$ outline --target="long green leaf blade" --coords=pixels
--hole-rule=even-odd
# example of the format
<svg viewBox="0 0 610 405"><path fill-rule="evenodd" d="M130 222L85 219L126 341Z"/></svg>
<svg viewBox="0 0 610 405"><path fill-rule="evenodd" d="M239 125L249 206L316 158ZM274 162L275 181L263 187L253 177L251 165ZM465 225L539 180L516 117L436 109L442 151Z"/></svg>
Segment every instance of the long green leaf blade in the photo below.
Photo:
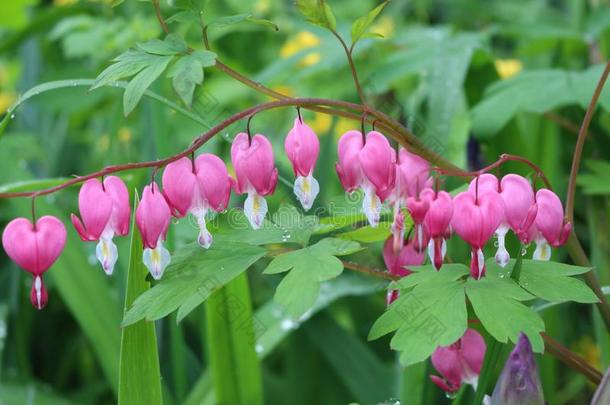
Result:
<svg viewBox="0 0 610 405"><path fill-rule="evenodd" d="M136 404L154 405L162 403L161 381L155 327L153 322L142 320L122 329L120 356L119 387L118 403L127 405ZM135 215L131 227L132 231L130 253L130 258L127 278L124 314L129 309L137 297L151 287L146 279L147 271L141 259L142 241L135 227ZM134 202L134 213L138 200L137 195Z"/></svg>

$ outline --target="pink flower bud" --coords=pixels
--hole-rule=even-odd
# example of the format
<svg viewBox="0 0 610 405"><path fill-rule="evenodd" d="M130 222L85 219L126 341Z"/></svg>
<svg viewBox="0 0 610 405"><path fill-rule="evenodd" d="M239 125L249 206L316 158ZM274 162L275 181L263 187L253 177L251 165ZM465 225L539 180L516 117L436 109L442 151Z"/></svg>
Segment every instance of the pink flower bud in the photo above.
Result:
<svg viewBox="0 0 610 405"><path fill-rule="evenodd" d="M87 180L80 189L79 196L79 209L82 221L74 214L71 215L71 220L82 241L99 241L96 250L96 256L106 274L111 275L118 257L118 250L112 239L115 235L122 236L129 232L131 211L128 191L123 181L115 176L109 176L104 179L103 183L96 179Z"/></svg>
<svg viewBox="0 0 610 405"><path fill-rule="evenodd" d="M236 193L240 194L247 193L248 195L244 205L244 212L254 229L259 229L262 225L267 212L267 203L263 197L274 193L278 178L278 171L275 167L272 146L268 139L264 135L257 134L250 140L246 133L240 133L235 137L231 149L231 158L237 179L234 185Z"/></svg>
<svg viewBox="0 0 610 405"><path fill-rule="evenodd" d="M404 244L397 255L394 253L392 237L388 237L384 243L383 256L384 262L389 273L396 276L403 277L412 273L406 266L415 266L422 265L425 260L425 254L416 251L411 243Z"/></svg>
<svg viewBox="0 0 610 405"><path fill-rule="evenodd" d="M143 253L143 260L153 278L157 279L161 278L165 269L171 260L169 252L164 248L163 243L166 237L171 218L171 212L170 208L155 182L150 185L145 186L140 203L137 208L135 216L136 224L140 232L145 249Z"/></svg>
<svg viewBox="0 0 610 405"><path fill-rule="evenodd" d="M285 150L288 158L292 164L296 179L294 185L294 192L305 210L310 209L319 191L319 185L317 181L313 176L313 172L319 153L319 141L317 136L310 127L303 123L300 116L295 119L293 127L285 139Z"/></svg>
<svg viewBox="0 0 610 405"><path fill-rule="evenodd" d="M449 346L443 347L438 347L431 356L431 360L434 367L443 377L432 375L430 377L433 382L447 393L453 393L459 390L463 383L469 384L476 388L483 362L486 350L486 345L482 336L474 329L468 328L462 338Z"/></svg>
<svg viewBox="0 0 610 405"><path fill-rule="evenodd" d="M211 245L213 239L207 228L205 218L209 210L213 210L218 212L224 210L227 206L230 198L231 180L224 162L214 154L202 154L196 158L194 162L185 157L169 164L166 168L163 175L163 192L170 206L174 209L175 215L181 217L190 212L196 219L200 229L198 241L202 247L207 248Z"/></svg>
<svg viewBox="0 0 610 405"><path fill-rule="evenodd" d="M470 192L462 192L455 197L453 201L454 210L455 214L452 219L451 224L454 231L464 240L471 245L472 249L471 274L475 279L481 278L485 273L485 266L482 248L493 234L502 222L504 218L504 202L497 192L487 192L479 195L478 198Z"/></svg>
<svg viewBox="0 0 610 405"><path fill-rule="evenodd" d="M373 186L375 192L382 203L391 192L395 183L396 170L395 163L395 151L390 145L386 137L376 131L370 131L366 137L366 143L363 147L358 156L361 167L366 180ZM364 186L366 193L366 183Z"/></svg>
<svg viewBox="0 0 610 405"><path fill-rule="evenodd" d="M432 179L430 176L430 163L421 157L408 151L404 148L400 148L397 161L397 177L396 182L401 184L405 197L416 197L423 189L432 187Z"/></svg>
<svg viewBox="0 0 610 405"><path fill-rule="evenodd" d="M47 292L42 279L42 274L50 268L62 252L66 242L66 229L58 218L51 216L44 216L37 220L35 227L27 218L16 218L7 225L2 236L2 244L7 255L20 267L31 274L33 278L32 290L30 296L32 304L36 309L41 309L46 305L48 298Z"/></svg>
<svg viewBox="0 0 610 405"><path fill-rule="evenodd" d="M421 194L421 199L429 201L429 207L424 222L426 237L429 238L428 249L428 253L431 261L437 270L441 268L446 252L446 240L451 234L450 226L454 211L454 206L450 194L444 191L440 191L437 193L431 189L426 189Z"/></svg>

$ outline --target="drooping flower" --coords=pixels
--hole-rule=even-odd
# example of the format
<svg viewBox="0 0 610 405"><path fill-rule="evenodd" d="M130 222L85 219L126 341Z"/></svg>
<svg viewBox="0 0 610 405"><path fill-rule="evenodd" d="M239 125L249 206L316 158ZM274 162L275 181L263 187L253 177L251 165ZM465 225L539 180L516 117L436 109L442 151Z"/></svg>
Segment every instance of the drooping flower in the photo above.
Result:
<svg viewBox="0 0 610 405"><path fill-rule="evenodd" d="M533 189L529 181L524 177L514 174L509 174L503 177L500 182L493 174L482 174L478 180L478 186L476 179L471 182L469 186L469 192L476 194L478 190L479 195L489 192L494 192L498 193L504 202L505 214L503 221L496 230L496 234L498 239L498 248L495 257L498 264L503 267L509 262L510 256L505 247L505 236L509 229L513 231L523 243L529 243L528 232L534 221L537 211L537 206L535 202Z"/></svg>
<svg viewBox="0 0 610 405"><path fill-rule="evenodd" d="M162 180L163 186L163 192L176 217L183 217L189 212L196 218L199 228L198 243L205 248L209 248L213 240L212 236L206 227L206 216L210 210L218 212L223 211L227 206L230 198L231 180L224 162L215 155L207 153L198 156L194 162L185 157L169 164L165 169Z"/></svg>
<svg viewBox="0 0 610 405"><path fill-rule="evenodd" d="M427 237L429 237L426 230L425 231L424 223L427 213L430 207L430 202L429 198L433 197L435 194L433 190L428 188L418 193L417 195L408 197L406 203L406 207L410 215L413 222L415 233L413 241L415 250L423 251L428 243Z"/></svg>
<svg viewBox="0 0 610 405"><path fill-rule="evenodd" d="M572 223L565 221L562 203L556 194L547 189L539 189L536 194L536 203L538 207L538 211L534 223L532 232L536 246L533 256L534 260L550 260L551 254L551 247L558 247L566 243L572 229Z"/></svg>
<svg viewBox="0 0 610 405"><path fill-rule="evenodd" d="M250 139L247 133L239 133L233 141L231 149L231 159L236 175L236 180L233 184L237 194L248 193L244 206L244 211L253 229L259 229L262 225L268 209L264 196L272 194L277 184L278 176L278 171L274 163L272 145L265 136L258 134Z"/></svg>
<svg viewBox="0 0 610 405"><path fill-rule="evenodd" d="M419 223L414 220L417 232L420 236L418 250L422 250L421 243L421 224L425 216L428 206L421 207L419 203L419 194L423 189L428 188L432 185L432 179L429 175L430 164L424 159L412 153L401 147L397 156L395 168L396 166L395 186L388 198L389 203L393 207L394 219L392 225L392 232L394 236L394 249L396 252L400 249L404 235L404 216L401 210L404 207L409 207L408 200L413 200L410 205L418 217Z"/></svg>
<svg viewBox="0 0 610 405"><path fill-rule="evenodd" d="M48 294L43 281L43 273L47 271L57 259L63 250L66 239L66 229L58 218L51 216L43 216L33 225L31 221L25 218L16 218L7 225L2 236L2 244L7 255L20 267L31 274L33 278L30 299L33 306L38 309L42 309L48 302Z"/></svg>
<svg viewBox="0 0 610 405"><path fill-rule="evenodd" d="M485 275L485 259L482 249L487 242L502 222L504 218L504 202L497 192L479 192L478 196L468 192L462 192L453 199L454 213L451 223L453 229L461 238L471 245L471 261L470 270L473 278L479 279Z"/></svg>
<svg viewBox="0 0 610 405"><path fill-rule="evenodd" d="M424 233L427 240L429 237L428 248L428 255L435 268L438 270L441 268L446 252L446 240L450 237L451 231L450 227L455 210L453 201L450 194L444 191L435 192L433 189L426 189L421 194L421 200L428 201L429 207L425 215L424 224L425 228Z"/></svg>
<svg viewBox="0 0 610 405"><path fill-rule="evenodd" d="M169 251L163 246L171 219L171 211L164 196L160 191L156 183L152 181L151 185L145 186L141 200L136 210L135 218L136 224L140 232L144 246L143 257L143 261L153 278L157 280L161 278L165 269L169 264L171 260Z"/></svg>
<svg viewBox="0 0 610 405"><path fill-rule="evenodd" d="M382 202L391 194L394 186L396 173L395 166L395 153L388 141L381 133L374 131L369 132L366 137L366 143L363 143L362 134L357 131L349 131L340 138L338 146L339 161L336 166L339 178L345 190L351 192L360 188L364 191L363 210L371 226L376 227L379 222Z"/></svg>
<svg viewBox="0 0 610 405"><path fill-rule="evenodd" d="M471 385L476 390L478 380L486 350L486 345L482 336L474 329L468 328L463 336L457 342L445 347L438 347L431 356L431 360L434 367L442 376L431 375L430 377L433 383L448 393L456 393L463 383Z"/></svg>
<svg viewBox="0 0 610 405"><path fill-rule="evenodd" d="M319 141L317 136L311 128L303 122L300 116L295 119L293 127L286 137L284 146L288 158L292 164L294 173L296 177L294 185L294 192L303 207L306 211L310 209L319 191L319 185L313 174L319 152Z"/></svg>
<svg viewBox="0 0 610 405"><path fill-rule="evenodd" d="M508 358L492 394L491 398L487 397L485 403L488 405L541 405L545 404L543 393L536 363L529 340L522 332L518 341Z"/></svg>
<svg viewBox="0 0 610 405"><path fill-rule="evenodd" d="M97 179L89 179L84 183L79 192L79 210L82 220L74 214L71 215L72 224L83 241L99 241L96 247L96 256L106 274L111 276L118 257L118 250L113 241L114 236L123 236L129 233L131 211L128 191L123 181L115 176L108 176L101 182Z"/></svg>
<svg viewBox="0 0 610 405"><path fill-rule="evenodd" d="M425 254L422 252L418 252L414 247L412 241L410 241L402 246L397 255L393 247L393 237L388 237L384 244L383 255L384 262L389 273L399 277L404 277L412 273L406 266L413 266L422 265L425 260ZM386 301L388 306L398 297L398 290L390 290L388 292Z"/></svg>

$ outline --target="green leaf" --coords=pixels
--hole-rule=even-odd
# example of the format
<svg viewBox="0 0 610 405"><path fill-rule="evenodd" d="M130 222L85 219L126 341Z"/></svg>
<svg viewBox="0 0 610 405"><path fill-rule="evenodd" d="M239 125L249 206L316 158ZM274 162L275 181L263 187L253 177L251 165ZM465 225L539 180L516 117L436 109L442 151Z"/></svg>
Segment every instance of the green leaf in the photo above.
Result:
<svg viewBox="0 0 610 405"><path fill-rule="evenodd" d="M577 178L577 184L582 187L584 194L591 195L606 195L610 194L610 182L607 181L607 174L610 173L610 162L599 160L589 160L584 163L590 170L590 172L579 174Z"/></svg>
<svg viewBox="0 0 610 405"><path fill-rule="evenodd" d="M161 318L184 305L185 310L180 310L177 318L181 319L197 306L208 298L213 291L217 290L243 272L264 255L266 251L261 248L244 243L227 241L222 243L215 242L209 250L202 249L197 243L191 243L176 251L172 256L172 262L168 267L162 280L149 290L138 297L123 319L123 327L132 324L142 319L156 320Z"/></svg>
<svg viewBox="0 0 610 405"><path fill-rule="evenodd" d="M197 50L199 51L195 51L190 55L194 58L198 60L202 67L207 67L213 66L217 63L216 62L217 55L213 52L206 50Z"/></svg>
<svg viewBox="0 0 610 405"><path fill-rule="evenodd" d="M200 17L198 13L192 10L183 10L174 14L166 19L166 23L178 22L181 23L200 23Z"/></svg>
<svg viewBox="0 0 610 405"><path fill-rule="evenodd" d="M137 47L150 54L160 55L164 56L181 54L187 52L188 46L183 38L177 34L172 33L167 35L165 39L161 40L156 38L143 43L138 43Z"/></svg>
<svg viewBox="0 0 610 405"><path fill-rule="evenodd" d="M384 1L363 17L358 18L352 25L351 30L351 37L354 44L366 34L370 26L385 7L390 1Z"/></svg>
<svg viewBox="0 0 610 405"><path fill-rule="evenodd" d="M279 31L279 28L276 24L269 20L256 18L249 14L237 14L239 15L227 16L218 18L209 22L207 26L223 27L243 22L249 22L270 28L276 31Z"/></svg>
<svg viewBox="0 0 610 405"><path fill-rule="evenodd" d="M273 259L263 273L268 274L275 274L290 271L278 285L274 298L286 311L291 316L296 318L302 315L313 306L318 295L321 282L337 277L343 272L343 263L335 256L348 255L361 249L358 243L332 238L325 238L316 244L299 250L279 255Z"/></svg>
<svg viewBox="0 0 610 405"><path fill-rule="evenodd" d="M468 273L466 266L461 265L447 271L443 265L443 271L438 272L428 266L418 269L419 272L402 279L406 280L417 276L419 282L411 289L412 285L408 285L409 290L401 290L400 297L393 303L389 307L375 323L369 333L369 341L396 330L395 334L391 341L391 347L396 350L401 351L400 359L402 364L406 366L425 360L439 346L447 346L458 340L464 333L467 327L467 314L464 290L465 281L455 279ZM401 283L397 285L402 288Z"/></svg>
<svg viewBox="0 0 610 405"><path fill-rule="evenodd" d="M168 71L168 77L173 78L172 82L174 90L175 90L185 104L190 107L191 105L195 87L200 84L203 83L204 75L203 67L198 59L192 55L185 55L187 56L180 57Z"/></svg>
<svg viewBox="0 0 610 405"><path fill-rule="evenodd" d="M119 385L118 404L162 404L161 379L159 365L155 327L154 323L141 321L126 327L122 331L120 357ZM146 279L147 271L142 261L142 243L139 234L135 229L135 215L131 225L132 230L129 265L127 277L124 313L130 308L134 300L141 294L149 290L150 286ZM134 213L138 202L137 194L134 200Z"/></svg>
<svg viewBox="0 0 610 405"><path fill-rule="evenodd" d="M336 19L329 5L323 0L296 0L296 5L300 13L305 17L307 21L313 24L330 30L335 32L336 26Z"/></svg>
<svg viewBox="0 0 610 405"><path fill-rule="evenodd" d="M112 60L115 62L100 73L91 87L92 90L102 86L108 85L121 79L133 76L154 62L158 58L154 55L151 55L139 50L129 50Z"/></svg>
<svg viewBox="0 0 610 405"><path fill-rule="evenodd" d="M336 237L343 239L352 240L364 243L370 243L380 241L384 241L387 237L391 235L391 223L387 222L381 222L378 226L373 228L369 225L359 228L355 230L337 234Z"/></svg>
<svg viewBox="0 0 610 405"><path fill-rule="evenodd" d="M473 403L483 403L483 399L487 392L492 389L490 384L494 375L498 375L494 372L497 367L502 347L501 343L494 339L491 339L491 342L487 345L482 368L480 373Z"/></svg>
<svg viewBox="0 0 610 405"><path fill-rule="evenodd" d="M254 345L257 335L264 331L264 325L254 325L248 283L246 275L242 273L211 296L206 304L207 340L208 350L216 403L222 404L249 405L263 404L262 379L258 360Z"/></svg>
<svg viewBox="0 0 610 405"><path fill-rule="evenodd" d="M157 56L153 62L141 71L130 81L125 90L123 98L124 115L126 116L133 110L140 100L146 90L163 72L173 57L171 56Z"/></svg>
<svg viewBox="0 0 610 405"><path fill-rule="evenodd" d="M499 342L506 343L509 339L516 343L521 332L525 333L531 341L534 351L541 353L544 349L544 344L540 333L545 330L544 322L534 310L518 301L533 299L533 296L522 289L511 279L489 276L479 280L468 279L466 283L466 293L471 303L475 313L487 331Z"/></svg>

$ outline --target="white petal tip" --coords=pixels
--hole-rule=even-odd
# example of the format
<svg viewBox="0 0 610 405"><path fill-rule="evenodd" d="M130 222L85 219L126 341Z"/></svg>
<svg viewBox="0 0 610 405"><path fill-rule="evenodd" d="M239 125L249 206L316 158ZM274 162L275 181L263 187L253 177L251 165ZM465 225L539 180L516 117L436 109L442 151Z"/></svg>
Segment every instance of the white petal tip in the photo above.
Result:
<svg viewBox="0 0 610 405"><path fill-rule="evenodd" d="M295 179L293 190L295 195L300 202L304 210L307 211L313 206L313 203L319 192L319 184L315 178L311 174L306 177L301 176L297 176L296 181Z"/></svg>
<svg viewBox="0 0 610 405"><path fill-rule="evenodd" d="M166 268L170 264L171 258L170 254L168 250L164 248L161 241L159 241L156 248L152 249L146 248L143 253L143 261L145 265L154 279L157 280L161 279Z"/></svg>
<svg viewBox="0 0 610 405"><path fill-rule="evenodd" d="M255 193L249 193L247 198L244 204L244 212L250 223L252 228L256 230L260 229L262 225L268 209L267 204L265 198Z"/></svg>

